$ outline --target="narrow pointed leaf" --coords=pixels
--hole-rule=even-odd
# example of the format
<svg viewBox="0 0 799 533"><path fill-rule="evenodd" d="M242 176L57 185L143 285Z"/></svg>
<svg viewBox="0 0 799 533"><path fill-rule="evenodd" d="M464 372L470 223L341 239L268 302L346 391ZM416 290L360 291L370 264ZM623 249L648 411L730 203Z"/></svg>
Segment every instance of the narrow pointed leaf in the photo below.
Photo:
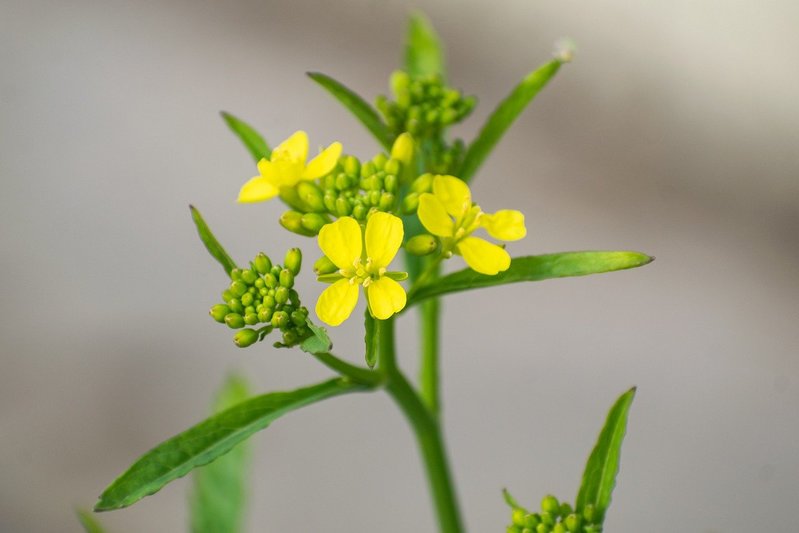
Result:
<svg viewBox="0 0 799 533"><path fill-rule="evenodd" d="M85 533L104 533L105 531L99 522L92 514L92 513L83 509L77 509L76 513Z"/></svg>
<svg viewBox="0 0 799 533"><path fill-rule="evenodd" d="M468 268L445 276L411 291L406 308L428 298L466 290L527 281L537 281L554 278L581 276L639 267L651 262L655 259L639 252L627 251L584 251L580 252L569 252L517 258L512 259L509 269L493 276L478 273Z"/></svg>
<svg viewBox="0 0 799 533"><path fill-rule="evenodd" d="M411 77L438 75L445 79L445 66L443 52L439 37L429 20L420 11L410 15L405 52L405 69Z"/></svg>
<svg viewBox="0 0 799 533"><path fill-rule="evenodd" d="M301 350L311 354L328 353L332 348L332 342L328 336L325 328L313 324L310 320L306 319L307 326L311 331L313 335L304 340L300 345Z"/></svg>
<svg viewBox="0 0 799 533"><path fill-rule="evenodd" d="M356 93L333 78L322 73L314 72L310 72L306 74L324 88L332 95L360 121L373 135L380 144L389 151L391 145L390 134L386 125L382 120L375 109Z"/></svg>
<svg viewBox="0 0 799 533"><path fill-rule="evenodd" d="M243 530L246 502L246 480L249 469L249 448L246 443L242 443L223 456L209 464L193 470L193 489L190 499L190 509L191 529L192 533L214 533L218 532L235 533ZM238 376L229 376L215 399L213 413L219 413L245 401L249 395L247 382Z"/></svg>
<svg viewBox="0 0 799 533"><path fill-rule="evenodd" d="M239 137L256 162L263 158L269 158L271 155L271 151L267 143L259 133L247 123L227 112L221 112L221 115L231 130Z"/></svg>
<svg viewBox="0 0 799 533"><path fill-rule="evenodd" d="M509 127L539 92L554 76L564 61L560 59L555 59L527 75L497 107L489 117L477 136L468 147L459 171L457 175L464 181L469 182Z"/></svg>
<svg viewBox="0 0 799 533"><path fill-rule="evenodd" d="M374 368L377 361L378 346L379 340L378 336L379 328L376 327L376 321L367 308L365 315L365 359L366 363L369 368Z"/></svg>
<svg viewBox="0 0 799 533"><path fill-rule="evenodd" d="M155 493L168 483L185 475L195 468L209 463L227 452L286 413L325 399L347 393L365 390L363 386L344 379L333 379L319 384L287 392L276 392L254 397L211 417L155 447L140 458L102 493L94 511L106 511L128 507L144 497Z"/></svg>
<svg viewBox="0 0 799 533"><path fill-rule="evenodd" d="M502 491L504 499L508 506L514 509L524 509L510 493L505 487Z"/></svg>
<svg viewBox="0 0 799 533"><path fill-rule="evenodd" d="M197 209L193 206L190 207L192 218L196 226L201 240L209 252L223 267L228 276L233 268L237 268L236 265L215 237Z"/></svg>
<svg viewBox="0 0 799 533"><path fill-rule="evenodd" d="M620 396L608 413L607 419L594 448L586 464L581 485L576 501L576 508L579 513L589 504L594 505L601 521L604 520L605 513L611 502L611 497L619 467L621 448L626 430L629 410L637 389L633 388Z"/></svg>

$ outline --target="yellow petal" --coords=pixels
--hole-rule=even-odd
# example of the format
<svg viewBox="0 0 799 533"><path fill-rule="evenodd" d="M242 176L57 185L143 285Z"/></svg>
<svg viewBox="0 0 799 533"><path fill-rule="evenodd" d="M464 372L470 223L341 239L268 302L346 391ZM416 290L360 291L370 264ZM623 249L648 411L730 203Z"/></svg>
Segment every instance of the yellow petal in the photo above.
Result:
<svg viewBox="0 0 799 533"><path fill-rule="evenodd" d="M272 198L278 194L278 188L273 185L267 180L261 176L257 176L252 178L241 187L237 201L241 203L252 203L264 201Z"/></svg>
<svg viewBox="0 0 799 533"><path fill-rule="evenodd" d="M501 247L479 238L475 237L468 237L457 243L456 252L462 255L469 267L480 273L488 275L494 275L509 268L511 260L509 254Z"/></svg>
<svg viewBox="0 0 799 533"><path fill-rule="evenodd" d="M302 180L313 180L321 177L332 171L338 161L342 151L342 145L338 142L334 142L308 163L302 176Z"/></svg>
<svg viewBox="0 0 799 533"><path fill-rule="evenodd" d="M521 239L526 236L526 228L524 222L524 214L519 211L513 210L501 210L493 214L488 214L484 213L480 219L480 223L487 231L491 236L497 239L507 241L513 241Z"/></svg>
<svg viewBox="0 0 799 533"><path fill-rule="evenodd" d="M376 212L368 218L365 233L365 243L367 256L376 267L387 267L395 257L402 242L404 233L401 219L393 215L382 212Z"/></svg>
<svg viewBox="0 0 799 533"><path fill-rule="evenodd" d="M319 319L331 326L338 326L349 317L356 305L358 300L359 290L359 285L355 283L350 283L350 279L341 279L324 290L317 301L316 308L316 313Z"/></svg>
<svg viewBox="0 0 799 533"><path fill-rule="evenodd" d="M450 215L457 217L461 215L470 207L472 202L470 190L466 183L455 177L447 175L439 175L434 177L432 186L434 195L438 198Z"/></svg>
<svg viewBox="0 0 799 533"><path fill-rule="evenodd" d="M405 291L399 283L387 277L382 277L368 285L366 289L369 308L373 316L378 319L384 320L403 309L406 303L406 295Z"/></svg>
<svg viewBox="0 0 799 533"><path fill-rule="evenodd" d="M361 258L362 246L362 234L360 226L356 220L350 217L342 217L332 223L324 225L318 234L318 244L325 255L340 269L349 269L353 267L354 262Z"/></svg>
<svg viewBox="0 0 799 533"><path fill-rule="evenodd" d="M309 142L306 132L300 130L291 135L291 136L275 148L274 152L280 157L288 156L292 159L299 160L304 164L307 158ZM273 155L273 160L277 159Z"/></svg>
<svg viewBox="0 0 799 533"><path fill-rule="evenodd" d="M431 233L440 237L449 237L453 236L454 230L454 225L444 206L434 194L424 193L419 196L419 203L417 213L420 220L424 227Z"/></svg>

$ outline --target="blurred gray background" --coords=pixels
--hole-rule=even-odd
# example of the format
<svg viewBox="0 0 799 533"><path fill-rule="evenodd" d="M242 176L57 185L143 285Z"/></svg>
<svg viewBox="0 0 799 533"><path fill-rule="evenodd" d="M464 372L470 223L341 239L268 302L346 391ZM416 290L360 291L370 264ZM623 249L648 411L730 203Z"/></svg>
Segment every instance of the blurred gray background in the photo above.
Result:
<svg viewBox="0 0 799 533"><path fill-rule="evenodd" d="M467 524L472 532L503 531L510 515L499 494L503 486L533 507L548 491L573 501L586 455L615 396L638 384L608 532L795 532L795 507L799 498L799 232L799 67L799 4L785 0L602 1L412 2L391 1L71 2L3 0L0 4L0 265L0 355L0 530L7 532L79 531L72 506L91 506L99 492L142 452L204 417L212 393L231 370L243 371L257 390L290 389L330 375L306 355L265 346L241 351L231 343L231 331L207 318L226 280L197 239L186 205L196 204L235 258L244 261L262 249L279 257L297 239L278 227L279 203L236 205L237 189L255 170L249 156L217 116L223 108L251 122L275 144L300 127L308 131L313 147L341 139L347 152L370 158L378 148L360 125L303 74L310 69L327 72L371 99L387 90L387 76L399 64L406 14L415 6L427 12L447 44L451 82L482 101L472 119L456 132L469 140L498 100L526 73L548 59L554 41L566 35L575 39L580 51L514 126L474 183L475 197L485 209L516 208L526 212L529 235L509 248L516 255L583 249L636 249L658 256L647 268L592 277L551 281L454 296L446 300L444 390L447 438ZM433 532L435 523L415 444L400 413L383 394L343 397L290 414L256 437L249 531ZM100 516L111 532L168 532L186 530L186 479L131 508ZM337 351L357 361L360 335L355 321L332 332ZM415 345L406 346L401 364L415 376ZM307 276L301 283L310 304L320 287ZM416 322L408 315L400 331L412 336Z"/></svg>

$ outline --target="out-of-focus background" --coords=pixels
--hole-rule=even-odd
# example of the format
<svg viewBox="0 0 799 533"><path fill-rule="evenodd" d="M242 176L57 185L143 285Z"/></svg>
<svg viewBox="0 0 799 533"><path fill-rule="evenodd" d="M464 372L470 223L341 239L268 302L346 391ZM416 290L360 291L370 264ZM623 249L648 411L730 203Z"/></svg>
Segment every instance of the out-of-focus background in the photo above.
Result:
<svg viewBox="0 0 799 533"><path fill-rule="evenodd" d="M252 123L274 143L303 127L316 147L340 139L348 152L368 158L378 151L369 134L303 73L318 69L343 81L370 99L387 91L387 77L399 64L407 14L414 6L427 12L447 45L451 82L482 101L472 119L455 132L470 140L491 109L523 75L547 60L557 38L572 36L580 50L509 132L475 182L474 195L485 209L516 208L526 212L529 237L509 247L514 255L583 249L637 249L657 256L657 262L638 270L455 295L446 301L444 378L445 426L464 514L472 532L502 531L510 516L499 492L504 486L533 507L548 492L573 500L585 460L612 400L630 385L638 387L607 531L702 532L796 531L794 511L799 489L799 80L794 51L799 50L799 4L790 1L682 0L665 3L609 1L408 2L349 1L117 2L6 0L0 4L0 307L0 531L7 532L79 531L72 506L91 506L102 489L143 451L204 417L210 396L230 370L242 371L259 391L294 388L330 374L304 354L268 348L238 350L229 331L206 316L226 279L198 241L186 205L195 203L234 256L243 262L262 249L279 257L297 239L277 226L280 204L235 205L237 188L256 171L249 156L220 120L218 110L228 110ZM414 441L398 411L383 394L343 397L290 414L256 437L249 531L433 532L433 514ZM128 509L100 516L111 532L185 531L186 479ZM360 339L356 323L332 331L337 350L357 361ZM403 350L402 365L415 375L414 345ZM307 276L301 284L310 304L320 287ZM406 316L400 331L412 335L415 321ZM302 241L310 264L314 242Z"/></svg>

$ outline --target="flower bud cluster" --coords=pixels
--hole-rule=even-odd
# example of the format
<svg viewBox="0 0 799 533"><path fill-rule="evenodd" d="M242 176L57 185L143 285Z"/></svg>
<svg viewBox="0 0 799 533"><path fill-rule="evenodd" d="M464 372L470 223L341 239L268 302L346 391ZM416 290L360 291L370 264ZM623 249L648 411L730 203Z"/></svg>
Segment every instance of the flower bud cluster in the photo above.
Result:
<svg viewBox="0 0 799 533"><path fill-rule="evenodd" d="M250 269L234 269L230 272L231 282L229 286L222 294L223 303L215 305L210 309L210 316L218 322L227 324L230 328L239 330L234 337L235 344L240 347L247 347L261 340L274 329L282 331L282 345L294 346L309 336L311 332L307 326L308 309L302 306L297 291L293 288L295 277L300 273L302 258L301 251L295 247L287 251L283 266L273 263L265 253L259 253L250 264ZM244 327L263 325L258 329Z"/></svg>
<svg viewBox="0 0 799 533"><path fill-rule="evenodd" d="M558 501L556 497L549 495L542 499L540 512L532 513L523 508L515 506L512 509L511 519L512 523L506 529L507 533L598 533L602 531L602 527L595 506L588 504L581 513L576 513L568 503Z"/></svg>
<svg viewBox="0 0 799 533"><path fill-rule="evenodd" d="M351 155L343 156L332 172L314 182L308 181L300 182L295 188L280 195L293 209L284 213L280 219L281 225L290 231L304 236L315 236L325 224L330 223L332 218L350 216L361 222L365 222L368 215L372 210L387 212L396 210L402 165L400 161L381 153L369 161L363 163Z"/></svg>

